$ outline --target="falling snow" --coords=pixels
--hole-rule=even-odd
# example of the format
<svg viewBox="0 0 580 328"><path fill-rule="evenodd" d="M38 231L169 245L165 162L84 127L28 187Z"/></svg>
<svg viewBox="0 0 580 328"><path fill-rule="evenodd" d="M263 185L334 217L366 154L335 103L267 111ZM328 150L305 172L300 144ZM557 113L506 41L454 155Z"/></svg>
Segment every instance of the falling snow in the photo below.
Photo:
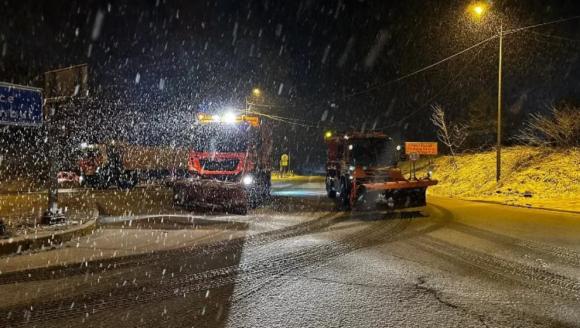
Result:
<svg viewBox="0 0 580 328"><path fill-rule="evenodd" d="M0 8L0 295L0 327L24 326L47 327L76 326L154 327L219 326L229 327L382 326L521 327L574 326L580 322L577 271L579 255L580 80L580 5L573 1L516 2L350 1L124 1L96 0L63 4L3 1ZM443 126L436 124L434 107L444 109Z"/></svg>

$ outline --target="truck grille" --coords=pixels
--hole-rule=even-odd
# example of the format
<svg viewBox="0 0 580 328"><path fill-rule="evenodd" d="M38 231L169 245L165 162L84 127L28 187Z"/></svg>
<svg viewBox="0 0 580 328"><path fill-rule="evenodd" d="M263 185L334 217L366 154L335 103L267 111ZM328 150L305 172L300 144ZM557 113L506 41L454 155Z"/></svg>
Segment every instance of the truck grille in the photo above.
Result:
<svg viewBox="0 0 580 328"><path fill-rule="evenodd" d="M233 171L238 167L239 159L214 160L203 159L201 161L200 159L200 164L203 170L210 171Z"/></svg>

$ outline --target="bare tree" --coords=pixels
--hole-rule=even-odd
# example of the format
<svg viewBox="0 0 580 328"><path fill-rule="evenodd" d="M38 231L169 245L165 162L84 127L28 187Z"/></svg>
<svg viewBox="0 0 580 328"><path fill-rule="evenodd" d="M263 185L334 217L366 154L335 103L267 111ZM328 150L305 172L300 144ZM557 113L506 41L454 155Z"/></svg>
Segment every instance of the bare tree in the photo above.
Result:
<svg viewBox="0 0 580 328"><path fill-rule="evenodd" d="M457 167L455 156L458 149L463 145L469 134L467 125L458 123L453 123L446 120L445 112L440 105L434 105L432 108L433 112L431 116L431 121L437 129L437 134L438 140L448 147L448 148L452 157L453 166Z"/></svg>
<svg viewBox="0 0 580 328"><path fill-rule="evenodd" d="M560 108L551 107L551 115L535 114L531 114L529 119L516 137L516 139L525 144L536 146L549 147L576 147L580 146L580 108L569 105L565 105Z"/></svg>

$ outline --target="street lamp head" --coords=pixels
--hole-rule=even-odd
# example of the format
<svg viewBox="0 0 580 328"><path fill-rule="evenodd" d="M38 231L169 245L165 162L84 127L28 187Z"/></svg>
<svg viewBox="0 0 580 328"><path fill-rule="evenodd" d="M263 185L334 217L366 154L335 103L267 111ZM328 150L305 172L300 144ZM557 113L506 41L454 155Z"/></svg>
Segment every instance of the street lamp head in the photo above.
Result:
<svg viewBox="0 0 580 328"><path fill-rule="evenodd" d="M467 10L472 17L476 19L480 19L484 16L485 16L489 8L488 4L484 2L475 2L477 3L472 3L468 8Z"/></svg>
<svg viewBox="0 0 580 328"><path fill-rule="evenodd" d="M262 93L260 89L258 88L254 88L252 91L252 95L256 97L260 97Z"/></svg>

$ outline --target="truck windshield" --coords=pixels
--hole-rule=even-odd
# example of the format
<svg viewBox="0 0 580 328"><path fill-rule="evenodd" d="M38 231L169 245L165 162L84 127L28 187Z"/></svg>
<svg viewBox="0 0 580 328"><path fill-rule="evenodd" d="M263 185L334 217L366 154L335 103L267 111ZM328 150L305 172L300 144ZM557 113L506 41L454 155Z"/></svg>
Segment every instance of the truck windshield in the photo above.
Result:
<svg viewBox="0 0 580 328"><path fill-rule="evenodd" d="M252 138L255 133L249 126L243 125L237 126L210 125L206 126L202 126L197 129L194 135L192 148L196 151L203 152L245 152L250 145Z"/></svg>
<svg viewBox="0 0 580 328"><path fill-rule="evenodd" d="M392 144L389 140L381 139L373 139L357 140L355 139L350 143L348 147L350 151L352 163L356 165L370 166L385 165L389 165L393 164L394 156L392 149Z"/></svg>

